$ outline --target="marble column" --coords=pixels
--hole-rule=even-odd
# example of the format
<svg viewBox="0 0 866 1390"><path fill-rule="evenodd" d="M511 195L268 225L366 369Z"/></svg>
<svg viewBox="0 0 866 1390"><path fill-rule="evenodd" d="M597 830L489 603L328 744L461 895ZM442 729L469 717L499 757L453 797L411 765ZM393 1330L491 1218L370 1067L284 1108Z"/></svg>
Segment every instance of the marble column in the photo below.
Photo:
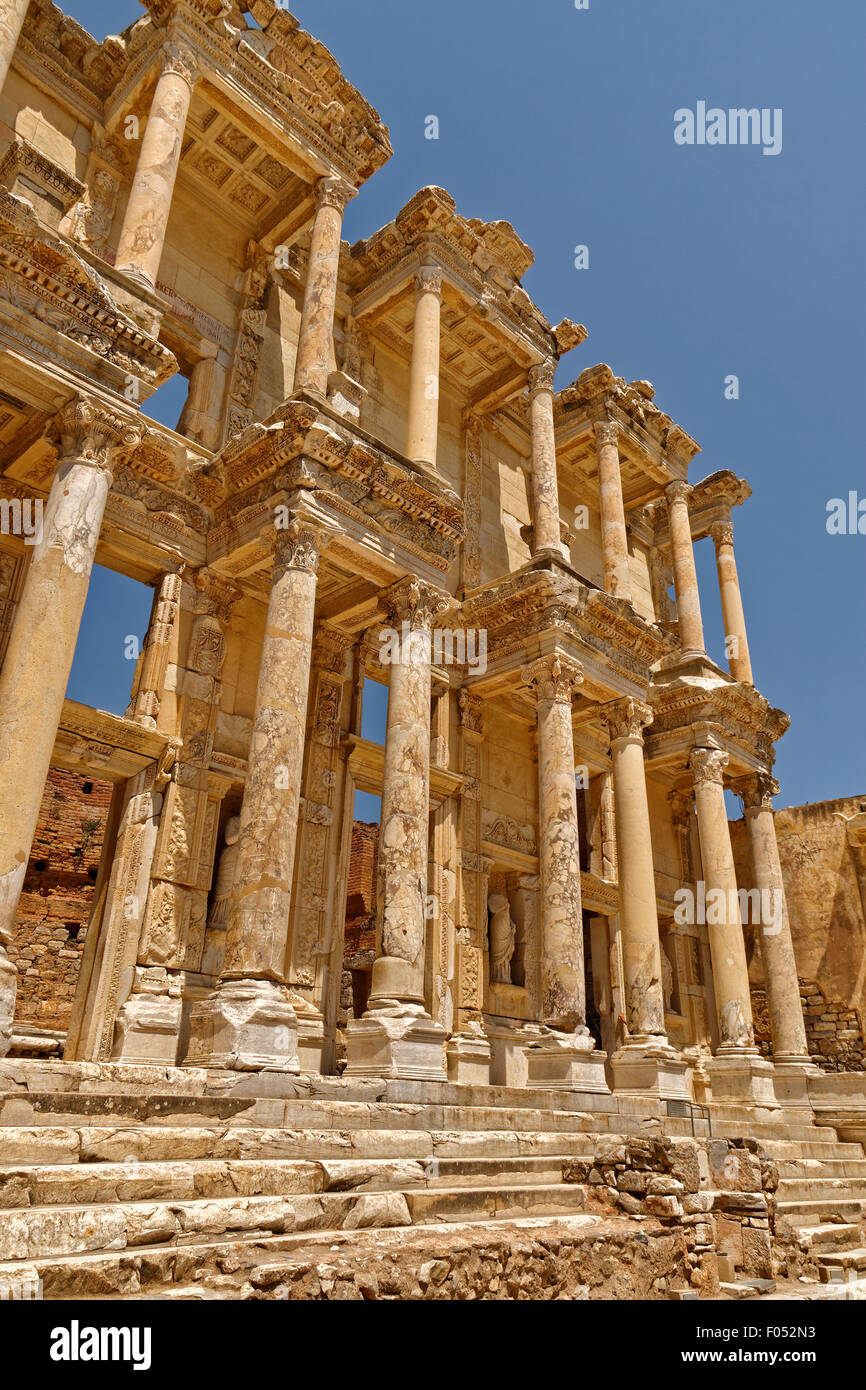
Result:
<svg viewBox="0 0 866 1390"><path fill-rule="evenodd" d="M287 986L289 945L288 936L307 714L318 563L323 539L320 529L294 514L287 527L276 531L270 594L262 651L247 774L241 810L234 890L228 919L222 982L214 995L193 1008L188 1063L252 1070L264 1068L297 1071L297 1022Z"/></svg>
<svg viewBox="0 0 866 1390"><path fill-rule="evenodd" d="M677 481L670 484L665 491L668 501L670 535L679 630L684 657L704 656L705 650L699 592L694 557L688 501L691 489L685 482Z"/></svg>
<svg viewBox="0 0 866 1390"><path fill-rule="evenodd" d="M442 285L442 270L436 265L424 265L415 278L416 299L412 346L406 456L410 461L435 468L437 460L440 382L439 383Z"/></svg>
<svg viewBox="0 0 866 1390"><path fill-rule="evenodd" d="M617 1091L649 1091L670 1098L686 1098L686 1065L668 1042L665 1029L661 952L657 910L653 853L644 758L643 729L653 721L651 708L633 699L623 699L601 710L611 736L619 889L619 913L626 1010L629 1038L611 1059Z"/></svg>
<svg viewBox="0 0 866 1390"><path fill-rule="evenodd" d="M623 498L620 460L618 446L619 429L614 421L601 421L594 425L598 462L604 583L606 591L616 597L631 601L632 595L629 568L628 543Z"/></svg>
<svg viewBox="0 0 866 1390"><path fill-rule="evenodd" d="M0 90L4 85L9 68L12 62L29 4L29 0L0 0Z"/></svg>
<svg viewBox="0 0 866 1390"><path fill-rule="evenodd" d="M59 723L111 479L113 449L138 437L133 425L96 401L79 396L64 406L49 426L49 437L58 449L56 471L20 597L0 680L0 923L0 1056L8 1050L15 996L15 973L6 957Z"/></svg>
<svg viewBox="0 0 866 1390"><path fill-rule="evenodd" d="M156 283L170 212L173 191L181 155L185 125L198 70L196 53L186 44L171 38L162 51L160 74L153 97L119 239L116 268L144 280L153 287Z"/></svg>
<svg viewBox="0 0 866 1390"><path fill-rule="evenodd" d="M536 555L542 552L552 551L568 560L569 552L561 537L554 417L554 382L556 363L551 359L534 367L529 372L531 447L532 554Z"/></svg>
<svg viewBox="0 0 866 1390"><path fill-rule="evenodd" d="M717 566L730 673L736 681L753 684L753 678L741 595L733 545L733 526L731 522L717 522L711 526L710 531L715 546Z"/></svg>
<svg viewBox="0 0 866 1390"><path fill-rule="evenodd" d="M407 577L389 590L384 598L394 626L383 630L382 660L391 671L385 745L377 881L377 932L380 954L374 963L367 1013L359 1020L350 1021L346 1031L347 1075L445 1080L445 1029L431 1018L424 1006L424 977L428 875L431 691L431 636L436 614L447 606L447 598L434 588Z"/></svg>
<svg viewBox="0 0 866 1390"><path fill-rule="evenodd" d="M594 1051L594 1042L586 1026L586 1010L579 835L577 812L572 711L573 696L584 678L580 665L570 657L555 654L538 659L523 669L521 677L535 695L538 736L538 842L542 967L542 1022L551 1037L527 1048L528 1084L556 1089L566 1086L589 1090L607 1090L603 1067L605 1055Z"/></svg>
<svg viewBox="0 0 866 1390"><path fill-rule="evenodd" d="M799 983L776 835L772 798L779 793L778 783L767 773L760 772L736 782L733 789L742 797L751 850L755 887L761 894L761 926L760 937L775 1064L810 1066Z"/></svg>
<svg viewBox="0 0 866 1390"><path fill-rule="evenodd" d="M308 261L308 269L295 368L294 391L306 391L325 399L331 370L332 342L338 281L343 217L348 202L357 191L348 183L338 177L324 177L316 186L316 210Z"/></svg>
<svg viewBox="0 0 866 1390"><path fill-rule="evenodd" d="M690 764L693 780L705 890L721 1051L753 1050L754 1044L748 970L738 895L738 888L724 795L724 772L729 756L718 749L698 748L691 753Z"/></svg>

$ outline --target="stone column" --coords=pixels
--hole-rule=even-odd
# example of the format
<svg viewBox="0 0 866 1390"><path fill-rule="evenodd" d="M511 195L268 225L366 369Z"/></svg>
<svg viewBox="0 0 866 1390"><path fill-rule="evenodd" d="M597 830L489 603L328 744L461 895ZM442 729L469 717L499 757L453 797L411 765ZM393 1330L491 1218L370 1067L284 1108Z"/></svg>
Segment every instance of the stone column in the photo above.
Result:
<svg viewBox="0 0 866 1390"><path fill-rule="evenodd" d="M448 600L435 589L408 577L389 590L385 598L396 628L384 631L383 659L391 668L384 762L377 888L377 934L381 954L374 963L368 1010L362 1019L350 1022L346 1031L348 1075L384 1076L411 1079L445 1079L445 1029L431 1018L424 1008L424 976L428 859L431 694L431 635L436 613L444 610Z"/></svg>
<svg viewBox="0 0 866 1390"><path fill-rule="evenodd" d="M438 441L442 270L436 265L424 265L415 279L416 300L412 349L406 455L410 461L436 468Z"/></svg>
<svg viewBox="0 0 866 1390"><path fill-rule="evenodd" d="M628 544L623 499L620 461L618 447L619 428L614 421L601 421L594 425L598 462L603 566L605 589L611 595L631 601L632 596L629 569Z"/></svg>
<svg viewBox="0 0 866 1390"><path fill-rule="evenodd" d="M686 1098L686 1065L668 1043L665 1028L661 954L656 897L653 853L644 759L643 728L652 722L652 709L636 700L626 699L602 709L611 737L619 887L619 912L626 1009L629 1037L611 1060L617 1091L650 1091L668 1098Z"/></svg>
<svg viewBox="0 0 866 1390"><path fill-rule="evenodd" d="M736 681L753 684L753 678L747 638L745 620L733 545L733 526L731 522L717 522L711 526L710 531L715 547L730 673Z"/></svg>
<svg viewBox="0 0 866 1390"><path fill-rule="evenodd" d="M348 202L357 192L350 184L336 177L325 177L318 182L316 190L316 211L309 254L308 269L295 369L294 391L304 390L325 399L331 367L332 342L338 279L343 216Z"/></svg>
<svg viewBox="0 0 866 1390"><path fill-rule="evenodd" d="M531 465L532 555L552 550L564 558L569 559L569 553L561 538L554 418L554 382L556 363L552 359L532 368L529 374L531 437L532 460Z"/></svg>
<svg viewBox="0 0 866 1390"><path fill-rule="evenodd" d="M153 97L119 239L116 268L141 278L153 287L156 283L170 212L172 196L181 154L185 125L198 70L196 53L185 43L171 39L162 51L160 74Z"/></svg>
<svg viewBox="0 0 866 1390"><path fill-rule="evenodd" d="M736 782L734 790L742 796L751 849L755 888L761 893L761 945L773 1044L773 1059L775 1064L810 1066L798 977L776 835L772 798L779 793L778 783L767 773L760 772Z"/></svg>
<svg viewBox="0 0 866 1390"><path fill-rule="evenodd" d="M295 514L287 527L276 532L269 604L259 672L256 705L242 808L234 891L227 927L223 981L213 997L194 1007L188 1063L246 1069L274 1068L297 1071L297 1022L287 987L288 936L305 736L318 563L322 537L319 529Z"/></svg>
<svg viewBox="0 0 866 1390"><path fill-rule="evenodd" d="M62 408L49 427L49 437L58 449L56 472L17 608L0 682L0 919L0 1056L8 1050L15 995L15 975L6 955L31 848L65 694L110 484L113 448L137 438L134 426L97 402L78 397Z"/></svg>
<svg viewBox="0 0 866 1390"><path fill-rule="evenodd" d="M778 1109L772 1082L772 1067L761 1059L754 1042L749 977L735 868L722 780L729 756L719 749L695 748L689 760L693 778L703 872L707 924L712 962L719 1041L718 1054L708 1063L714 1099L760 1104L769 1109Z"/></svg>
<svg viewBox="0 0 866 1390"><path fill-rule="evenodd" d="M0 90L4 85L9 68L12 62L29 4L29 0L0 0Z"/></svg>
<svg viewBox="0 0 866 1390"><path fill-rule="evenodd" d="M538 852L540 877L542 964L542 1023L552 1036L527 1048L529 1084L559 1089L564 1086L607 1091L603 1068L605 1054L593 1052L594 1044L586 1025L586 1008L579 839L576 796L572 708L573 695L584 679L580 665L568 657L554 654L537 660L522 670L521 678L533 690L537 703L539 799L538 804Z"/></svg>
<svg viewBox="0 0 866 1390"><path fill-rule="evenodd" d="M669 507L669 525L680 638L684 657L704 656L705 651L700 602L690 524L688 498L692 490L685 482L675 481L665 489Z"/></svg>

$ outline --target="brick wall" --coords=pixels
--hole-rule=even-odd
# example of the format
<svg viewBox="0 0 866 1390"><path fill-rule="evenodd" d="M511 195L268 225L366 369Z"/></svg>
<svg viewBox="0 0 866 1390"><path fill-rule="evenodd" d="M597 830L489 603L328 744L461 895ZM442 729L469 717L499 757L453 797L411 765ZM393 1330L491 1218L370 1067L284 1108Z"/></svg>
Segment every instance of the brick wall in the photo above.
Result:
<svg viewBox="0 0 866 1390"><path fill-rule="evenodd" d="M51 768L46 783L36 832L19 905L10 955L19 975L15 1022L57 1031L66 1030L77 981L113 785Z"/></svg>
<svg viewBox="0 0 866 1390"><path fill-rule="evenodd" d="M809 1053L812 1061L826 1071L866 1071L863 1030L858 1011L839 1000L828 1000L818 983L800 978L799 982ZM756 1042L765 1056L771 1057L771 1038L765 990L752 987L752 999Z"/></svg>
<svg viewBox="0 0 866 1390"><path fill-rule="evenodd" d="M356 821L353 825L351 855L347 889L345 946L344 955L349 957L363 951L375 949L376 878L377 871L379 824Z"/></svg>

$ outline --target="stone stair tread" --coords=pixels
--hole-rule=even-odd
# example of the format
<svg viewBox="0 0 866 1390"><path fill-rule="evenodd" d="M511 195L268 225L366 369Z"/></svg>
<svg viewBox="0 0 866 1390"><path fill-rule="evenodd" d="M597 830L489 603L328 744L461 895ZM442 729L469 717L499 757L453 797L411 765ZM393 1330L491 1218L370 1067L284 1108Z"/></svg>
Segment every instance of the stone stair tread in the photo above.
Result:
<svg viewBox="0 0 866 1390"><path fill-rule="evenodd" d="M866 1247L861 1247L840 1251L816 1252L815 1258L818 1263L834 1266L841 1266L847 1268L866 1269Z"/></svg>

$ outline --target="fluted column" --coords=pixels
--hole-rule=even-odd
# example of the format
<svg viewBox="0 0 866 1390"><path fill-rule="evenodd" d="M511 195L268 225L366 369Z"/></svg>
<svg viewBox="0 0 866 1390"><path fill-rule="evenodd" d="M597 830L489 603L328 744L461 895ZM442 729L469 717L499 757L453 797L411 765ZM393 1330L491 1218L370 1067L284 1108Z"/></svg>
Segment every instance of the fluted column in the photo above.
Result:
<svg viewBox="0 0 866 1390"><path fill-rule="evenodd" d="M437 613L448 605L444 593L413 578L398 581L383 597L395 628L383 630L383 660L389 665L390 679L384 759L377 885L377 938L380 953L374 964L367 1012L361 1019L350 1021L346 1031L347 1075L442 1080L446 1078L445 1050L446 1030L431 1018L424 1005L424 980L428 862L431 696L431 635Z"/></svg>
<svg viewBox="0 0 866 1390"><path fill-rule="evenodd" d="M533 690L537 703L539 799L538 808L538 847L541 888L542 957L542 1018L547 1027L569 1034L585 1028L586 1013L579 838L576 801L572 706L573 696L584 678L579 663L563 656L547 656L524 668L522 678Z"/></svg>
<svg viewBox="0 0 866 1390"><path fill-rule="evenodd" d="M798 977L778 848L772 799L779 791L778 783L767 773L757 773L736 782L734 790L742 796L751 849L755 886L761 894L761 924L760 937L773 1046L773 1059L777 1064L809 1065L809 1057Z"/></svg>
<svg viewBox="0 0 866 1390"><path fill-rule="evenodd" d="M629 1033L638 1039L650 1038L666 1043L660 944L651 835L644 760L643 728L653 721L650 707L629 698L602 709L611 737L619 884L620 923Z"/></svg>
<svg viewBox="0 0 866 1390"><path fill-rule="evenodd" d="M12 61L29 4L29 0L0 0L0 89L2 89Z"/></svg>
<svg viewBox="0 0 866 1390"><path fill-rule="evenodd" d="M17 609L0 680L0 964L0 1056L8 1050L16 980L6 955L33 839L72 662L109 489L114 448L136 439L135 426L94 400L78 397L62 408L49 427L49 437L59 450L55 475Z"/></svg>
<svg viewBox="0 0 866 1390"><path fill-rule="evenodd" d="M532 368L529 374L531 440L531 461L532 555L545 551L554 551L567 559L569 553L561 538L554 418L554 382L556 363L552 359Z"/></svg>
<svg viewBox="0 0 866 1390"><path fill-rule="evenodd" d="M711 526L710 533L714 541L725 631L730 673L736 681L753 684L753 678L746 629L745 619L733 544L733 524L729 522L716 522Z"/></svg>
<svg viewBox="0 0 866 1390"><path fill-rule="evenodd" d="M610 594L630 601L632 596L629 569L628 543L623 498L620 460L618 446L619 429L614 421L602 421L594 425L598 460L603 566L605 590Z"/></svg>
<svg viewBox="0 0 866 1390"><path fill-rule="evenodd" d="M699 748L692 752L690 762L693 779L707 906L707 917L720 1041L720 1054L755 1054L748 969L738 895L738 888L725 801L723 778L729 755L717 749Z"/></svg>
<svg viewBox="0 0 866 1390"><path fill-rule="evenodd" d="M316 213L313 227L294 379L294 390L306 390L324 398L327 394L328 379L331 369L332 342L338 279L343 216L348 202L357 193L353 186L336 177L327 177L320 180L316 189Z"/></svg>
<svg viewBox="0 0 866 1390"><path fill-rule="evenodd" d="M410 461L424 464L434 469L436 465L438 444L442 271L437 265L422 266L415 280L416 299L412 348L406 454Z"/></svg>
<svg viewBox="0 0 866 1390"><path fill-rule="evenodd" d="M705 655L704 637L698 585L694 557L688 501L692 489L685 482L676 481L666 488L669 510L669 523L680 639L684 656Z"/></svg>
<svg viewBox="0 0 866 1390"><path fill-rule="evenodd" d="M142 277L151 285L156 284L170 212L173 191L181 155L185 125L198 72L198 60L195 52L185 43L172 38L162 51L160 76L153 97L119 239L116 265L118 269Z"/></svg>

